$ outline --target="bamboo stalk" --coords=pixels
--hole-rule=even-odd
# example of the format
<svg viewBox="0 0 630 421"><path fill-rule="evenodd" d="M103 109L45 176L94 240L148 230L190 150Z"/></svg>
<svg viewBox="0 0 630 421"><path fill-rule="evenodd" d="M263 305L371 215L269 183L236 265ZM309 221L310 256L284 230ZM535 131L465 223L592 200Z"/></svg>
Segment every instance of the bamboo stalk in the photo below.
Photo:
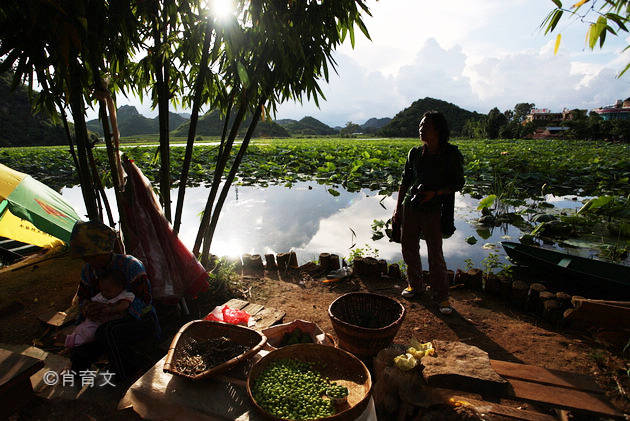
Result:
<svg viewBox="0 0 630 421"><path fill-rule="evenodd" d="M235 138L246 111L246 102L243 102L238 111L228 137L223 154L218 157L217 165L215 169L213 181L211 189L203 214L202 220L198 231L193 250L193 255L198 255L204 235L210 221L212 209L218 190L219 185Z"/></svg>
<svg viewBox="0 0 630 421"><path fill-rule="evenodd" d="M123 173L118 146L118 133L117 120L115 112L115 106L110 94L106 89L102 98L99 98L99 114L103 128L104 136L114 191L116 199L119 216L120 231L123 233L123 237L125 237L127 227L126 220L126 215L123 207L122 196L122 175ZM112 125L114 134L114 139L112 140L109 124L110 120ZM106 110L114 108L114 113L110 113L109 118Z"/></svg>
<svg viewBox="0 0 630 421"><path fill-rule="evenodd" d="M83 90L80 79L80 72L78 68L79 64L75 60L72 64L69 79L70 90L69 94L70 98L70 105L74 121L75 139L76 139L78 160L79 165L78 169L82 193L86 207L87 215L90 220L98 220L98 211L96 201L95 193L90 175L86 149L87 149L87 129L85 121L84 108L84 103L82 94Z"/></svg>
<svg viewBox="0 0 630 421"><path fill-rule="evenodd" d="M95 184L97 188L97 190L100 194L107 214L110 227L114 228L115 224L112 213L110 205L105 193L103 185L99 176L98 175L98 171L94 157L92 151L92 147L91 144L89 149L88 147L88 156L92 170Z"/></svg>
<svg viewBox="0 0 630 421"><path fill-rule="evenodd" d="M221 193L218 199L212 215L210 226L204 237L203 249L201 261L203 265L207 263L209 254L210 247L222 207L224 203L231 185L235 177L243 157L246 151L254 131L260 118L261 110L266 98L261 98L256 108L257 112L252 116L252 120L249 126L230 171L223 186Z"/></svg>
<svg viewBox="0 0 630 421"><path fill-rule="evenodd" d="M210 41L211 41L212 29L208 23L204 38L203 49L199 73L195 81L193 106L189 123L189 129L185 153L178 190L178 194L174 221L173 230L178 233L180 226L186 187L192 155L197 126L199 112L201 105L201 95L203 87L203 82L207 69Z"/></svg>

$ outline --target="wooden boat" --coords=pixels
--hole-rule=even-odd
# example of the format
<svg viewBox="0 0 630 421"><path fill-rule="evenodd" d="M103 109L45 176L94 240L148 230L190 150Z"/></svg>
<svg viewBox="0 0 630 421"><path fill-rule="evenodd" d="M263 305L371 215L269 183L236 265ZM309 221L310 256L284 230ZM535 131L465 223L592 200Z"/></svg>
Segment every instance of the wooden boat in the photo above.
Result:
<svg viewBox="0 0 630 421"><path fill-rule="evenodd" d="M565 320L585 322L592 326L607 329L623 329L630 330L630 326L626 323L621 322L624 320L630 320L630 301L591 300L591 299L580 298L573 300L574 308L565 316Z"/></svg>
<svg viewBox="0 0 630 421"><path fill-rule="evenodd" d="M623 291L623 295L630 295L630 266L621 265L573 255L553 250L511 242L501 242L503 247L510 259L521 265L527 266L533 269L550 273L561 277L572 282L574 281L580 283L584 286L605 290Z"/></svg>

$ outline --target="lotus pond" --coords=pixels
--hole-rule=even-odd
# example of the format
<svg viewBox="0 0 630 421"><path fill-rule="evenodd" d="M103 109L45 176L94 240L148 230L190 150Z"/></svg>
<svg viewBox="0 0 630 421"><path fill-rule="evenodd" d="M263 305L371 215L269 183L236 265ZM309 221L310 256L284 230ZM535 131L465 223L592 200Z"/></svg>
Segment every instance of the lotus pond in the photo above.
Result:
<svg viewBox="0 0 630 421"><path fill-rule="evenodd" d="M505 261L499 241L506 239L516 240L524 234L534 233L533 240L583 255L629 262L624 253L630 246L630 205L628 201L630 172L630 145L585 141L548 140L455 140L465 158L466 187L456 200L456 233L443 244L449 269L463 268L471 264L477 267L500 268ZM212 248L213 253L221 255L248 253L282 252L292 249L297 251L300 262L316 259L320 252L335 252L342 256L377 254L391 262L401 260L400 246L387 241L381 222L387 220L393 211L399 179L409 148L418 143L416 139L322 139L259 140L250 146L222 214ZM0 162L27 173L60 190L80 213L84 211L77 180L67 148L58 147L36 148L7 148L0 150ZM190 186L187 191L181 236L187 245L192 246L213 172L217 145L198 145L193 152ZM151 180L156 180L159 166L155 145L128 145L124 150ZM184 150L180 147L172 147L173 183L177 180ZM104 150L95 149L95 156L105 175L107 163ZM592 199L589 211L576 214L587 199Z"/></svg>

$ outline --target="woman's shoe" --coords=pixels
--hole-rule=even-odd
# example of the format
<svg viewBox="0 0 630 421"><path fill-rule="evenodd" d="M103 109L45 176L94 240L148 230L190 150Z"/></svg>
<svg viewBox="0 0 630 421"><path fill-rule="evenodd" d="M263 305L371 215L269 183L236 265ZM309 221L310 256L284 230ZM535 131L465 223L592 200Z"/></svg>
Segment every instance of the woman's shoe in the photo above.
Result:
<svg viewBox="0 0 630 421"><path fill-rule="evenodd" d="M439 303L439 312L444 315L450 315L455 310L451 307L449 299L446 299Z"/></svg>

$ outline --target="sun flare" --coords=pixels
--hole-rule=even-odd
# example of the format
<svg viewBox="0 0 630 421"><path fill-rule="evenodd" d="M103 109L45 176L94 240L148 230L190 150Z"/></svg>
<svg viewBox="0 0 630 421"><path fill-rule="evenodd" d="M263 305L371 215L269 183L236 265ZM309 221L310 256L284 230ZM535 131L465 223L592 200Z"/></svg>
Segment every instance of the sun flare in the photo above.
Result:
<svg viewBox="0 0 630 421"><path fill-rule="evenodd" d="M234 7L233 0L208 0L208 8L210 15L218 20L223 20L225 19L234 13Z"/></svg>
<svg viewBox="0 0 630 421"><path fill-rule="evenodd" d="M216 246L213 242L212 252L220 256L236 257L239 256L245 252L243 245L237 240L233 238L229 238L216 241Z"/></svg>

